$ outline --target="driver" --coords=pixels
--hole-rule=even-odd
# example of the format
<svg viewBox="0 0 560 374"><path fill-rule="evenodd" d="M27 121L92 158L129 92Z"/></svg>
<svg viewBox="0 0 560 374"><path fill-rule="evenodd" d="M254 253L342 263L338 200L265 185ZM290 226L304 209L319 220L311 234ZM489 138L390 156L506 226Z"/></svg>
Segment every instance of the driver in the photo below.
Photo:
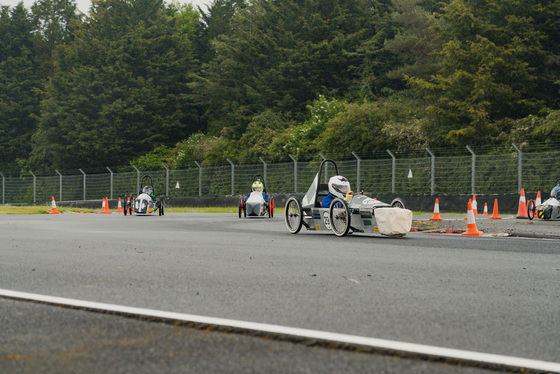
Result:
<svg viewBox="0 0 560 374"><path fill-rule="evenodd" d="M267 193L264 192L264 186L263 184L259 179L252 184L252 192L257 192L262 194L264 200L265 200L267 203L269 198ZM251 194L250 192L247 196L247 200Z"/></svg>
<svg viewBox="0 0 560 374"><path fill-rule="evenodd" d="M150 186L145 186L142 192L148 195L153 198L155 198L154 193L154 191L152 187Z"/></svg>
<svg viewBox="0 0 560 374"><path fill-rule="evenodd" d="M329 208L332 202L335 198L339 198L344 199L350 197L352 194L349 181L343 176L338 175L330 178L328 184L329 194L322 199L321 206L324 208Z"/></svg>
<svg viewBox="0 0 560 374"><path fill-rule="evenodd" d="M551 197L555 197L556 199L560 200L560 185L557 186L556 186L552 189L551 194L550 192Z"/></svg>

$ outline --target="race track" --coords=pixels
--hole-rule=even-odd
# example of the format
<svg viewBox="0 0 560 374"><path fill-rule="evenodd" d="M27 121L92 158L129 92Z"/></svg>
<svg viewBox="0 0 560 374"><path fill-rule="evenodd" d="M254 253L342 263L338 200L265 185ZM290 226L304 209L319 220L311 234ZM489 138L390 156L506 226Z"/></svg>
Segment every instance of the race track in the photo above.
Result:
<svg viewBox="0 0 560 374"><path fill-rule="evenodd" d="M191 214L167 213L164 217L87 214L0 216L0 289L130 307L288 327L560 363L560 241L501 237L468 238L458 235L412 233L403 239L353 235L341 238L316 232L288 233L282 218L240 219L230 214ZM171 351L184 359L180 352L203 351L189 362L191 372L275 372L286 372L325 372L360 372L374 367L385 372L457 372L460 367L364 353L315 348L239 334L207 333L182 327L152 325L144 321L21 301L13 298L0 298L1 325L0 346L0 367L12 372L57 372L60 356L46 353L69 351L77 345L99 348L99 344L87 343L95 331L105 331L105 342L140 341L148 328L154 336L173 337L172 341L159 342L151 360L146 355L147 346L131 344L124 353L116 348L103 354L121 356L120 360L103 359L110 368L119 365L126 372L144 372L165 367L165 372L182 372L186 364L164 354ZM98 350L84 348L63 362L71 371L89 362ZM207 360L199 357L216 357L215 350L231 355L232 360ZM69 339L51 339L53 347L43 345L46 336L67 335ZM480 372L484 369L461 367L460 372ZM35 327L22 329L24 321ZM243 351L244 362L235 359ZM69 321L79 321L79 326L69 325Z"/></svg>

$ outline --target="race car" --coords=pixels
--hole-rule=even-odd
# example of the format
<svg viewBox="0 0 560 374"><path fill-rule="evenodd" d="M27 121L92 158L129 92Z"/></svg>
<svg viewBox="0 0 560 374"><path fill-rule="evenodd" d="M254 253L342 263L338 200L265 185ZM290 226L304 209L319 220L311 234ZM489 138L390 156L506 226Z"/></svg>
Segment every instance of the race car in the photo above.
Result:
<svg viewBox="0 0 560 374"><path fill-rule="evenodd" d="M260 217L268 214L268 218L272 218L274 214L274 198L268 195L265 184L264 179L261 175L254 176L250 193L246 196L241 197L238 212L239 218L244 217Z"/></svg>
<svg viewBox="0 0 560 374"><path fill-rule="evenodd" d="M124 195L124 206L123 208L125 217L127 214L131 215L134 213L144 215L158 212L161 217L165 212L165 202L168 197L162 196L156 198L152 177L147 175L142 177L141 186L144 186L138 193L137 197L128 196Z"/></svg>
<svg viewBox="0 0 560 374"><path fill-rule="evenodd" d="M332 232L337 236L344 236L350 233L376 233L393 237L403 237L410 231L412 224L412 212L406 208L406 203L401 198L395 198L390 205L362 194L353 195L348 181L339 174L337 165L333 160L327 159L320 164L319 171L316 175L309 189L301 201L296 197L290 197L286 203L285 210L285 222L289 232L296 235L304 225L307 230ZM336 175L330 179L328 184L321 184L324 167L328 164L333 164Z"/></svg>
<svg viewBox="0 0 560 374"><path fill-rule="evenodd" d="M531 221L536 214L539 219L548 220L560 220L560 178L555 179L555 187L551 191L550 198L546 200L537 206L534 200L529 200L527 205L528 217Z"/></svg>

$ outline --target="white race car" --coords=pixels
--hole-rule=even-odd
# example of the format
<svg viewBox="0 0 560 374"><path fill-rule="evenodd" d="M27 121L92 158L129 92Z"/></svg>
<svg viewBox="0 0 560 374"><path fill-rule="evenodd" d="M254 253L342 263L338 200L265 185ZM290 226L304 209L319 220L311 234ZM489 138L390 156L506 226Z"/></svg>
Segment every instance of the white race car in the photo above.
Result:
<svg viewBox="0 0 560 374"><path fill-rule="evenodd" d="M319 170L306 194L301 202L295 197L288 198L285 208L285 223L290 233L297 234L304 225L307 230L318 231L329 231L338 236L343 236L349 233L377 233L388 236L399 237L406 235L410 231L412 224L412 212L406 208L405 202L399 198L395 198L391 204L384 203L373 198L363 195L352 195L351 191L346 191L346 196L334 198L328 207L323 207L320 200L329 194L329 185L320 183L324 165L331 163L334 167L337 176L339 175L336 163L332 160L324 160L320 165Z"/></svg>
<svg viewBox="0 0 560 374"><path fill-rule="evenodd" d="M248 195L240 198L238 213L239 218L244 217L259 217L267 215L271 219L274 214L274 198L268 195L265 184L264 179L261 175L256 175L253 180L251 191Z"/></svg>
<svg viewBox="0 0 560 374"><path fill-rule="evenodd" d="M536 214L538 218L545 220L560 220L560 178L557 178L555 182L555 186L552 190L549 198L537 206L534 200L529 200L527 204L528 216L529 219L532 220Z"/></svg>
<svg viewBox="0 0 560 374"><path fill-rule="evenodd" d="M164 215L165 209L165 201L167 197L163 196L156 198L152 178L146 175L142 177L141 184L144 186L137 196L133 197L124 196L124 215L131 215L134 213L144 215L158 212L160 216Z"/></svg>

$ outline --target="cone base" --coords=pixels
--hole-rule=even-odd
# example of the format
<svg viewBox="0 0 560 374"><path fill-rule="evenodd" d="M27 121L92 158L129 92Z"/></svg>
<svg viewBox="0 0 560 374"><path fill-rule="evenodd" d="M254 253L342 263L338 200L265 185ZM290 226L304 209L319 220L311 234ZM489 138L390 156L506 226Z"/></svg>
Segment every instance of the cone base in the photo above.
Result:
<svg viewBox="0 0 560 374"><path fill-rule="evenodd" d="M528 216L518 216L515 218L520 219L528 219Z"/></svg>
<svg viewBox="0 0 560 374"><path fill-rule="evenodd" d="M483 232L481 231L471 232L469 233L468 231L464 233L462 233L462 235L467 236L482 236L483 234Z"/></svg>
<svg viewBox="0 0 560 374"><path fill-rule="evenodd" d="M441 218L433 218L433 217L428 220L433 221L443 221L443 219Z"/></svg>
<svg viewBox="0 0 560 374"><path fill-rule="evenodd" d="M47 212L47 214L62 214L58 211L50 211L52 212Z"/></svg>
<svg viewBox="0 0 560 374"><path fill-rule="evenodd" d="M502 219L502 217L490 217L490 219Z"/></svg>

